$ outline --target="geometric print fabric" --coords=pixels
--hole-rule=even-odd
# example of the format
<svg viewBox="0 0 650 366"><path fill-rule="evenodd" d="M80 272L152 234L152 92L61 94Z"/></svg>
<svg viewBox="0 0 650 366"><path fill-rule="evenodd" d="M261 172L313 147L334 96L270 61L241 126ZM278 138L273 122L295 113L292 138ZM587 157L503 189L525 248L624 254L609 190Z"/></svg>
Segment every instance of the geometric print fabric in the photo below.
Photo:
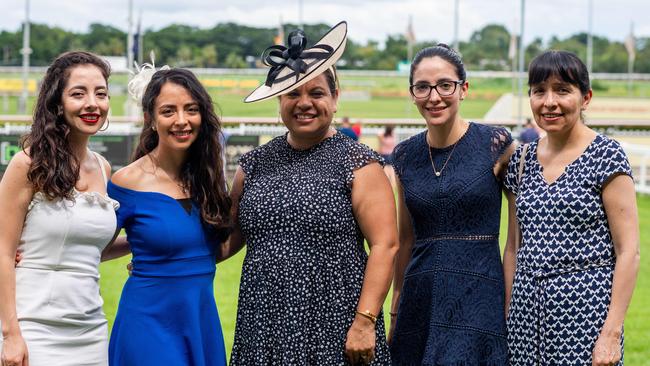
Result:
<svg viewBox="0 0 650 366"><path fill-rule="evenodd" d="M505 187L516 195L516 210L522 234L522 243L517 253L517 264L507 324L510 365L591 365L592 351L606 317L610 301L615 258L614 248L601 196L603 184L618 174L632 175L628 160L620 144L602 135L598 135L581 155L565 168L565 172L554 182L548 185L543 176L543 168L537 158L537 141L530 143L526 153L524 171L519 186L518 169L522 151L521 145L511 157ZM623 349L623 337L621 337L621 353Z"/></svg>

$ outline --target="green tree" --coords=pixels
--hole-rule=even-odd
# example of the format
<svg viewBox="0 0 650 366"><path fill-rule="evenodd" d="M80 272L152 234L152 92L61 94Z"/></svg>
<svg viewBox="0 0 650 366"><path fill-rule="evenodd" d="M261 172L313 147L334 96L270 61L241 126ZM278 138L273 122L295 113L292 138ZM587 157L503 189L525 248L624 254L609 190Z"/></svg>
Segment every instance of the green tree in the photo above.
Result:
<svg viewBox="0 0 650 366"><path fill-rule="evenodd" d="M206 68L211 67L217 67L218 54L217 53L216 46L213 44L208 44L201 48L199 56L197 60L197 66Z"/></svg>
<svg viewBox="0 0 650 366"><path fill-rule="evenodd" d="M477 31L472 34L468 43L462 43L461 49L465 63L473 68L484 70L510 70L510 63L508 57L508 53L510 41L510 34L506 28L502 25L490 24Z"/></svg>
<svg viewBox="0 0 650 366"><path fill-rule="evenodd" d="M192 49L187 45L183 44L178 49L176 53L176 57L173 63L176 67L183 67L192 66Z"/></svg>
<svg viewBox="0 0 650 366"><path fill-rule="evenodd" d="M225 67L230 68L244 68L247 66L245 60L239 55L233 52L229 54L228 54L225 60Z"/></svg>

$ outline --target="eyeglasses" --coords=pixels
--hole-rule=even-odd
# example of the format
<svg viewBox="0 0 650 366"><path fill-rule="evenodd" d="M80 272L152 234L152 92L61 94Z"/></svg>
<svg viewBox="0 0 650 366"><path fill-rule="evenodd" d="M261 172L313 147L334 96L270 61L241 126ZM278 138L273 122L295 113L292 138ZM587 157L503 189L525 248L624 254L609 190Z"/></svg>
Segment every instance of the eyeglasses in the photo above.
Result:
<svg viewBox="0 0 650 366"><path fill-rule="evenodd" d="M411 85L409 89L412 96L418 99L424 99L429 97L433 89L442 97L452 95L456 91L457 85L461 85L465 82L462 79L457 81L442 81L437 84L433 85L427 84L419 84Z"/></svg>

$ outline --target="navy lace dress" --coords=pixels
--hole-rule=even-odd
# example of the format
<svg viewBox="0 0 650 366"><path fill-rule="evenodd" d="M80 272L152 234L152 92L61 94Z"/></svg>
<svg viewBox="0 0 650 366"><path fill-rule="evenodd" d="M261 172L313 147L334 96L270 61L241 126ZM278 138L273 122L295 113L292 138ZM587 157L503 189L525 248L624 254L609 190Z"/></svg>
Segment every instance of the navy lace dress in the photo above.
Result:
<svg viewBox="0 0 650 366"><path fill-rule="evenodd" d="M513 139L505 129L470 123L468 130L455 146L439 149L431 148L431 155L438 170L450 158L440 177L433 173L425 131L397 145L394 154L394 166L401 183L415 233L415 239L401 294L395 331L390 348L393 365L507 365L507 348L505 327L503 274L498 241L502 193L500 180L493 174L493 167Z"/></svg>

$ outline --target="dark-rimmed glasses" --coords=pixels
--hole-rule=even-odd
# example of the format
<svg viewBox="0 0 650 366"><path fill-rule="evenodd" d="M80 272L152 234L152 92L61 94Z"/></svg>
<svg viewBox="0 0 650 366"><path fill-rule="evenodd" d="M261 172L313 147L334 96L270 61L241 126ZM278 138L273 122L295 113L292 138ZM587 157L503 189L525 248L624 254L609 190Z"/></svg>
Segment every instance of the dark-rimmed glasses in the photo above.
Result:
<svg viewBox="0 0 650 366"><path fill-rule="evenodd" d="M418 99L425 99L429 97L433 89L442 97L452 95L456 91L457 85L461 85L465 82L462 80L453 81L452 79L447 81L442 81L434 85L426 84L416 84L409 87L410 92L412 96Z"/></svg>

